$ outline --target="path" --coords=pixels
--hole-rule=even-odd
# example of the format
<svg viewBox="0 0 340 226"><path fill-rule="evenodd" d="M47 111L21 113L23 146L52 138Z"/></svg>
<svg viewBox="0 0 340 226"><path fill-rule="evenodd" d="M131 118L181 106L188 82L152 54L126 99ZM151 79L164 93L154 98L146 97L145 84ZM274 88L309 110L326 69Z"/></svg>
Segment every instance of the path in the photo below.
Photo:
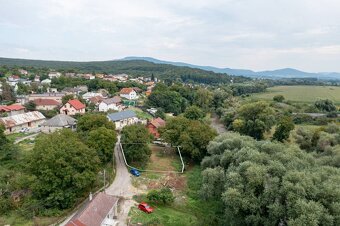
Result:
<svg viewBox="0 0 340 226"><path fill-rule="evenodd" d="M221 134L228 131L226 129L224 126L221 122L217 115L215 114L211 116L211 122L210 126L216 130L218 134Z"/></svg>
<svg viewBox="0 0 340 226"><path fill-rule="evenodd" d="M14 142L14 144L20 143L22 141L27 139L32 138L38 135L39 135L39 133L35 133L21 138L16 139Z"/></svg>

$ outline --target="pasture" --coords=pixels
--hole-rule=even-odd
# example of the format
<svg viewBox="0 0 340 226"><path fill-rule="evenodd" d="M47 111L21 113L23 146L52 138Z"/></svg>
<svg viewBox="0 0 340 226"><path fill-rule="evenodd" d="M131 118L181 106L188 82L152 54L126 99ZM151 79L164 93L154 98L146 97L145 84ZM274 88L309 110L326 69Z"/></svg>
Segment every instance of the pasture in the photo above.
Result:
<svg viewBox="0 0 340 226"><path fill-rule="evenodd" d="M319 99L329 99L338 105L340 104L340 87L332 86L274 86L276 87L271 87L267 89L267 91L263 93L255 94L252 96L256 99L272 100L275 95L283 95L286 100L297 102L301 102L310 103L314 102Z"/></svg>

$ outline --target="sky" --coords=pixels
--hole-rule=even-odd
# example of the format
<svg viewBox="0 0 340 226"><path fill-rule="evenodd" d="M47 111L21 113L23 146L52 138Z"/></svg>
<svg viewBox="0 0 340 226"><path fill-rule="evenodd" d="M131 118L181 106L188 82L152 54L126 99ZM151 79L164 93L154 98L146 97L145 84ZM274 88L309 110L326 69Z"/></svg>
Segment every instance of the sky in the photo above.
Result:
<svg viewBox="0 0 340 226"><path fill-rule="evenodd" d="M310 72L321 72L340 71L340 0L334 0L0 0L0 57L52 60L62 60L85 61L119 59L128 56L147 56L163 60L184 62L193 64L256 70L269 70L283 68L294 68Z"/></svg>

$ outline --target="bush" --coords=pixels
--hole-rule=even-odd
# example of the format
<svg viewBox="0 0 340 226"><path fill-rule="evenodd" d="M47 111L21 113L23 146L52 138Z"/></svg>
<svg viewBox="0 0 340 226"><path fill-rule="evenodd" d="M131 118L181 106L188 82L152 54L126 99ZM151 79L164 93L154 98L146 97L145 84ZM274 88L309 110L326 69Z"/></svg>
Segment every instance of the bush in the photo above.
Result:
<svg viewBox="0 0 340 226"><path fill-rule="evenodd" d="M273 97L273 100L277 102L283 102L285 98L284 97L283 95L277 95Z"/></svg>
<svg viewBox="0 0 340 226"><path fill-rule="evenodd" d="M174 197L173 194L169 188L163 188L159 190L151 190L147 195L147 199L151 202L165 204L169 204L173 202L174 201Z"/></svg>

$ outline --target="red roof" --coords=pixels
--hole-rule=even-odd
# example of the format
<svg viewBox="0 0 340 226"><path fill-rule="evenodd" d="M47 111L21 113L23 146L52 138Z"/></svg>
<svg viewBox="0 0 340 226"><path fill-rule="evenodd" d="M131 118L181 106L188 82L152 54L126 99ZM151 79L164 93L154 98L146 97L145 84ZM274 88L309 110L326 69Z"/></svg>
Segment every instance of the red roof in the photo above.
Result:
<svg viewBox="0 0 340 226"><path fill-rule="evenodd" d="M100 226L103 221L107 216L107 215L113 206L115 206L118 201L118 199L117 198L106 194L102 192L99 192L93 200L88 202L84 208L85 209L81 210L75 215L72 218L66 225L67 226Z"/></svg>
<svg viewBox="0 0 340 226"><path fill-rule="evenodd" d="M53 99L35 99L34 102L37 106L42 106L51 105L58 106L59 104L59 102Z"/></svg>
<svg viewBox="0 0 340 226"><path fill-rule="evenodd" d="M6 105L0 106L0 111L10 112L11 111L15 111L24 110L25 108L24 106L17 104L12 104L14 105L4 106Z"/></svg>
<svg viewBox="0 0 340 226"><path fill-rule="evenodd" d="M86 106L77 99L72 99L74 100L70 100L67 102L77 110L79 110L85 108Z"/></svg>
<svg viewBox="0 0 340 226"><path fill-rule="evenodd" d="M165 124L166 122L162 119L159 117L158 118L151 120L150 123L151 124L155 126L157 128L165 126Z"/></svg>
<svg viewBox="0 0 340 226"><path fill-rule="evenodd" d="M124 88L119 92L122 94L128 94L134 91L134 89L132 88Z"/></svg>

